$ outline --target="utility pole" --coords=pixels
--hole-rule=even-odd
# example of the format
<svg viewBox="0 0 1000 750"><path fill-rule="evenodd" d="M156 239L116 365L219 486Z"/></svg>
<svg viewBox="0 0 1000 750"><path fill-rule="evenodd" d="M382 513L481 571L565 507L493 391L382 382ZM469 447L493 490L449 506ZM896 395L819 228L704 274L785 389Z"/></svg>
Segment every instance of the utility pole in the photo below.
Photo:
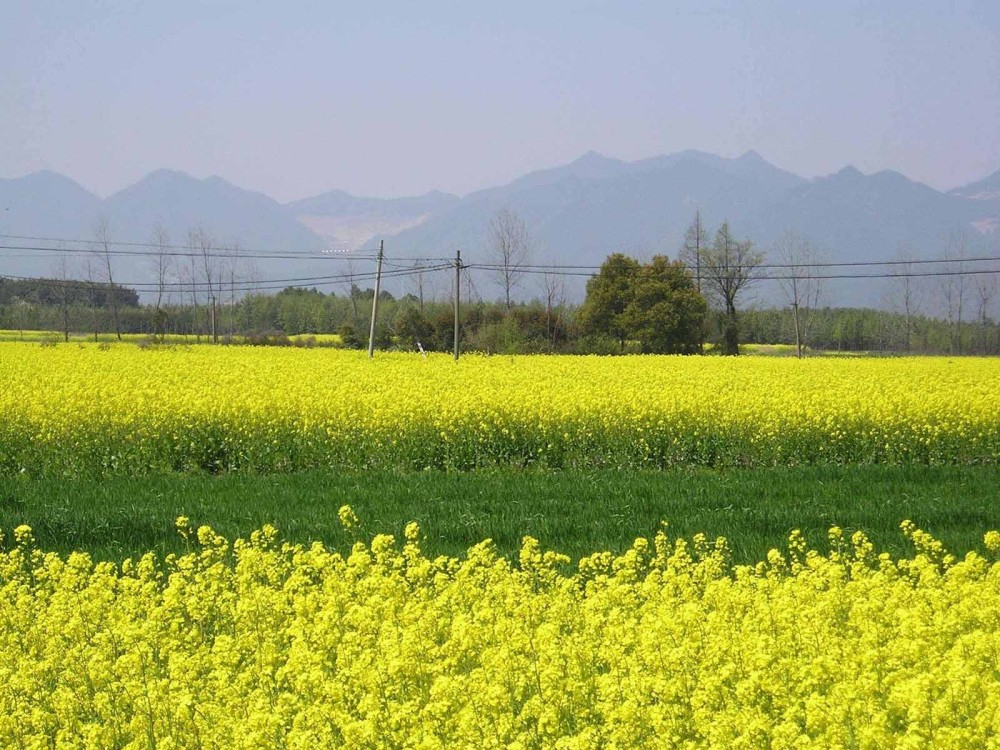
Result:
<svg viewBox="0 0 1000 750"><path fill-rule="evenodd" d="M455 263L455 283L454 306L454 358L456 362L459 360L459 325L460 303L460 274L462 266L460 255L460 250L457 249Z"/></svg>
<svg viewBox="0 0 1000 750"><path fill-rule="evenodd" d="M377 257L377 267L373 303L369 338L368 353L369 359L373 358L374 350L374 340L379 297L384 247L384 241L380 241L380 246Z"/></svg>

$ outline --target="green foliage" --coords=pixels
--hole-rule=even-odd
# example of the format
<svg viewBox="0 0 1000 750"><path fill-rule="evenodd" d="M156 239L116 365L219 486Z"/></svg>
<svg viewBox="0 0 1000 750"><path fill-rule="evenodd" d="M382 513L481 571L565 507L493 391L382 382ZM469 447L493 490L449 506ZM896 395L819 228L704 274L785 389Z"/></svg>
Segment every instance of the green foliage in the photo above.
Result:
<svg viewBox="0 0 1000 750"><path fill-rule="evenodd" d="M621 254L614 254L606 260L598 274L588 282L586 298L578 317L582 331L593 336L612 336L618 341L620 351L624 351L628 340L637 340L643 353L695 353L700 351L701 328L707 307L704 298L697 290L684 264L670 261L664 256L656 256L645 266Z"/></svg>
<svg viewBox="0 0 1000 750"><path fill-rule="evenodd" d="M578 321L582 331L588 334L605 334L618 340L622 352L629 335L629 329L622 317L632 297L633 284L641 267L637 260L620 253L614 253L605 260L597 275L588 280L586 287L586 298L578 314Z"/></svg>
<svg viewBox="0 0 1000 750"><path fill-rule="evenodd" d="M139 307L139 296L135 290L120 285L78 280L56 279L12 279L0 277L0 305L6 305L19 301L30 304L45 306L89 306L99 308L111 308L113 303L123 307Z"/></svg>
<svg viewBox="0 0 1000 750"><path fill-rule="evenodd" d="M417 306L405 306L395 315L394 328L398 343L403 349L414 349L419 342L425 349L434 349L435 327L430 323Z"/></svg>
<svg viewBox="0 0 1000 750"><path fill-rule="evenodd" d="M644 353L670 353L691 354L700 352L700 331L707 307L704 299L697 291L685 266L679 262L670 263L665 256L655 256L650 263L642 267L633 284L631 299L622 315L622 320L639 342Z"/></svg>
<svg viewBox="0 0 1000 750"><path fill-rule="evenodd" d="M563 304L553 307L539 302L519 303L506 310L502 302L463 301L461 312L461 344L464 350L581 353L599 353L691 351L690 345L671 348L675 342L689 341L689 332L671 312L671 306L687 307L692 319L697 313L689 294L685 302L667 261L654 259L646 268L625 255L610 255L601 273L589 281L587 301L579 308ZM991 355L1000 353L1000 323L990 318L965 319L960 326L923 315L906 316L884 310L849 308L807 308L800 305L802 343L809 350ZM250 336L259 341L284 336L337 333L346 325L354 331L340 345L357 348L366 344L373 291L358 289L358 316L350 297L311 289L289 288L277 294L253 294L233 300L224 294L218 309L219 340L238 341ZM23 286L0 278L0 329L16 332L6 338L24 339L27 331L52 331L70 338L103 336L117 330L108 296L61 297L58 285ZM418 340L429 351L452 351L454 309L450 300L427 301L421 306L417 297L408 294L398 299L385 292L380 298L378 345L413 350ZM704 337L721 350L727 333L743 342L766 344L795 344L791 309L740 310L737 319L727 312L712 284L709 251L703 248L700 258L703 290L718 303L705 317ZM122 333L154 336L166 340L180 335L204 342L211 328L203 299L196 308L192 304L134 305L124 298L119 300L118 321ZM660 263L666 283L646 269ZM91 289L83 282L73 281L68 289ZM508 316L513 322L500 326Z"/></svg>
<svg viewBox="0 0 1000 750"><path fill-rule="evenodd" d="M528 351L527 339L523 331L513 316L508 316L495 323L488 323L480 326L469 342L469 348L478 351L495 354L522 354Z"/></svg>
<svg viewBox="0 0 1000 750"><path fill-rule="evenodd" d="M244 535L266 523L277 524L291 540L307 543L317 539L347 553L353 540L338 522L338 507L348 502L373 530L398 529L416 519L427 534L427 550L435 554L458 555L484 538L492 538L501 552L515 557L525 534L574 557L600 549L624 551L637 536L653 534L666 519L672 535L725 535L738 563L758 560L787 539L788 529L800 527L811 546L823 549L829 525L862 530L881 547L895 554L907 551L898 530L899 521L910 517L959 555L981 546L983 532L1000 526L1000 506L989 501L1000 481L1000 467L828 466L730 470L525 472L511 471L464 473L429 471L403 474L393 471L312 471L261 478L235 475L207 476L117 477L91 480L0 478L0 518L7 531L23 522L34 528L40 546L63 552L86 550L101 559L119 560L151 550L161 553L185 551L173 522L183 514L228 536Z"/></svg>
<svg viewBox="0 0 1000 750"><path fill-rule="evenodd" d="M926 354L949 353L953 344L951 331L948 322L914 314L909 320L903 314L864 308L826 308L809 310L809 328L804 333L803 343L811 350L854 352L905 352L908 338L910 354ZM740 322L744 340L759 344L794 344L794 329L791 309L748 310L742 314ZM1000 325L991 320L964 323L961 330L961 349L963 353L988 355L1000 353Z"/></svg>
<svg viewBox="0 0 1000 750"><path fill-rule="evenodd" d="M354 327L349 324L345 324L340 327L339 332L342 345L346 348L356 349L361 348L362 342L355 330Z"/></svg>

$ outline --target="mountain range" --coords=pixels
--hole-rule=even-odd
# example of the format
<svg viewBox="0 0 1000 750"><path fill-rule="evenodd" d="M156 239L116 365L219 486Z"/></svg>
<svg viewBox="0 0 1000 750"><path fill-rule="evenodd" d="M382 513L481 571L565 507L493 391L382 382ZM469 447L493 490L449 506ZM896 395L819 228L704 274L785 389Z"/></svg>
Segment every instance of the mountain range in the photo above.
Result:
<svg viewBox="0 0 1000 750"><path fill-rule="evenodd" d="M197 179L180 172L161 169L103 200L66 177L49 171L0 181L0 232L3 236L0 275L52 275L52 257L11 248L33 243L8 237L90 239L98 216L106 217L118 242L148 242L156 223L168 229L173 243L185 243L189 231L200 227L218 243L255 250L313 255L322 250L344 252L369 249L383 239L387 256L451 256L459 249L468 263L488 259L488 222L501 208L515 212L526 222L534 262L596 267L612 251L647 257L659 252L675 257L696 209L711 229L727 219L736 236L749 238L766 250L789 230L806 237L830 261L888 260L903 246L916 257L941 257L951 235L964 230L972 244L995 245L1000 238L1000 170L981 181L942 192L889 170L867 175L850 166L828 176L807 179L775 167L753 151L733 159L691 150L628 163L591 152L568 164L530 173L507 184L460 197L436 191L417 197L390 199L356 197L338 190L284 204L216 177ZM257 267L262 279L332 274L326 262L268 259ZM124 260L120 278L149 279L149 262L135 257ZM854 284L844 303L864 303L864 284ZM522 297L538 295L526 282ZM575 297L582 288L582 278L572 291Z"/></svg>

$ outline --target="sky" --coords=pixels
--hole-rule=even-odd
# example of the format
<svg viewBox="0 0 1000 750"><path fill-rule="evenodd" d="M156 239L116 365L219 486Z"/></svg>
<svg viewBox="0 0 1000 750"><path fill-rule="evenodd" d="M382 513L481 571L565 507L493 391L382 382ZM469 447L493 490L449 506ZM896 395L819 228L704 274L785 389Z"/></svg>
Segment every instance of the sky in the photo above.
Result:
<svg viewBox="0 0 1000 750"><path fill-rule="evenodd" d="M628 161L692 148L733 157L753 148L772 164L808 177L829 174L850 163L867 173L890 168L942 190L966 184L1000 170L1000 3L995 0L905 0L810 2L800 0L608 2L577 0L296 2L227 1L121 2L6 0L0 31L0 177L16 177L46 168L67 175L103 197L162 167L201 177L216 175L284 202L336 189L380 198L420 194L435 189L462 194L509 181L530 171L566 163L591 150Z"/></svg>

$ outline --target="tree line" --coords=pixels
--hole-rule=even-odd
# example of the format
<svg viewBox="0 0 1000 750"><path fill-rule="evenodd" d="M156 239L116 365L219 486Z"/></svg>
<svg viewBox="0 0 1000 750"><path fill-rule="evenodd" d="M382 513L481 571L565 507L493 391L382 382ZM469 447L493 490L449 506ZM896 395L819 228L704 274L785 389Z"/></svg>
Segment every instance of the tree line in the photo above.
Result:
<svg viewBox="0 0 1000 750"><path fill-rule="evenodd" d="M764 278L765 254L748 239L738 239L727 221L712 233L696 211L675 261L659 254L644 262L622 253L611 253L587 284L583 304L568 303L558 271L542 271L534 300L517 302L514 293L532 267L530 234L521 218L505 209L491 219L487 232L490 263L482 266L504 293L496 302L480 300L470 274L464 276L460 334L462 348L487 352L646 353L739 353L741 342L793 345L799 357L809 349L933 353L998 353L997 326L988 314L996 287L996 274L943 276L930 287L904 275L898 279L891 301L894 311L832 308L824 304L822 275L815 271L823 256L805 238L789 232L770 248L769 255L782 271L776 278L787 303L782 309L749 309L747 291ZM137 292L114 282L110 228L99 222L85 279L72 279L64 267L57 278L29 280L0 279L0 328L86 333L178 334L201 339L280 342L295 334L339 334L342 346L361 346L369 328L373 290L354 283L353 262L348 261L342 293L291 286L275 294L243 293L239 281L248 274L237 248L221 253L204 230L191 231L184 261L175 261L168 252L169 238L161 227L154 232L150 260L156 273L155 295L143 305ZM450 350L454 323L452 302L427 293L422 272L410 276L411 292L398 297L382 290L374 343L383 348ZM930 290L946 312L943 320L925 314ZM960 259L965 246L953 241L948 253ZM909 270L905 254L899 268Z"/></svg>
<svg viewBox="0 0 1000 750"><path fill-rule="evenodd" d="M615 319L625 327L645 311L652 313L637 327L602 333L587 304L547 306L544 299L513 303L477 301L462 306L461 343L464 350L497 353L587 353L610 354L662 351L693 351L702 343L706 352L721 351L724 342L722 314L692 300L689 287L669 272L672 282L644 277L627 313ZM808 310L808 336L803 338L804 354L812 350L929 354L1000 354L1000 327L992 319L967 321L961 328L961 341L956 343L954 322L924 315L873 309L823 307ZM348 294L325 293L314 289L289 288L273 295L255 294L218 308L219 340L247 337L278 344L295 334L341 334L342 345L361 348L366 342L373 289L357 289L358 315ZM50 330L57 333L112 334L116 332L109 298L80 296L66 308L49 296L49 285L41 295L13 295L14 283L0 280L0 330ZM450 351L453 332L453 308L450 301L426 300L422 306L416 295L395 296L382 291L375 344L384 349L416 350L418 342L426 351ZM135 292L122 294L118 320L123 333L142 334L154 338L162 333L188 336L192 342L208 340L210 332L202 310L186 305L162 305L163 321L155 321L156 305L138 303ZM762 344L796 345L795 324L792 307L744 310L738 318L741 341ZM676 292L697 310L703 310L701 329L671 324L661 302ZM669 320L660 332L653 323L662 314ZM656 348L668 337L682 344ZM628 266L644 267L632 258Z"/></svg>

